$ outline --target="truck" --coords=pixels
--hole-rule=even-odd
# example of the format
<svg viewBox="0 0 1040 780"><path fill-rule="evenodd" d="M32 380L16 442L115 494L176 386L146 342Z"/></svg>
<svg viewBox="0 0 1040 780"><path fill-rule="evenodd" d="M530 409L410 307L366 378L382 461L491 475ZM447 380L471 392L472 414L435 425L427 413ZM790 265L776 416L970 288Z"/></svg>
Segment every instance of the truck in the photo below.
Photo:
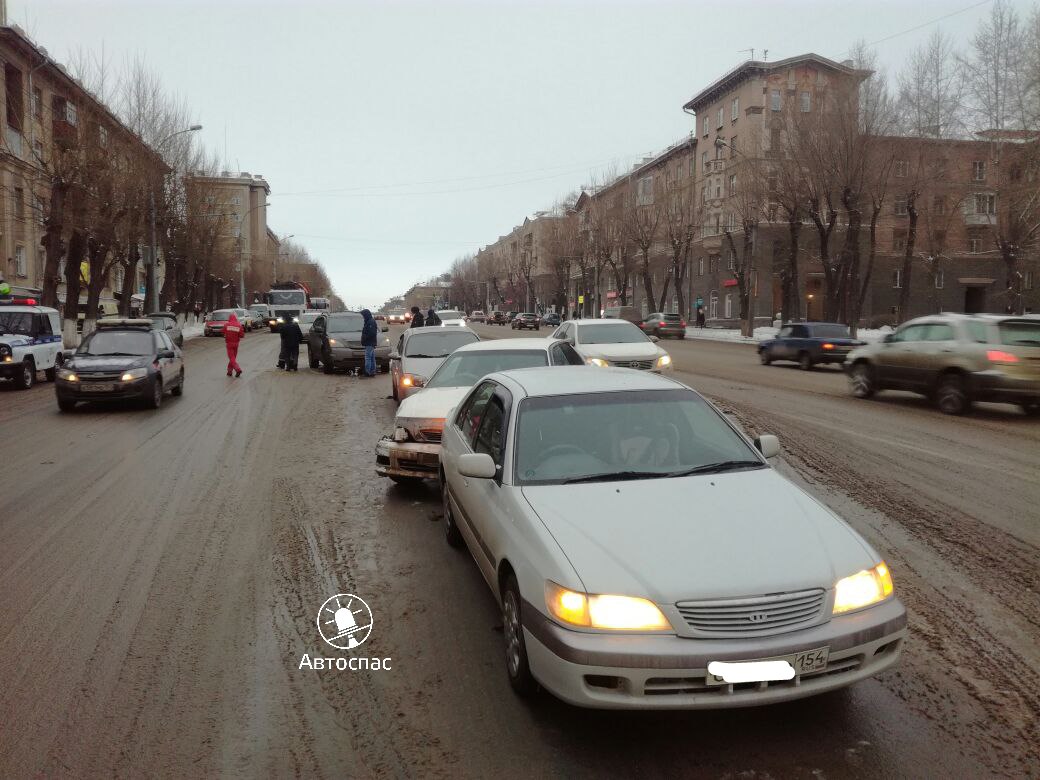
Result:
<svg viewBox="0 0 1040 780"><path fill-rule="evenodd" d="M310 297L308 288L302 282L276 282L271 285L271 289L264 295L265 303L270 307L268 323L272 333L278 331L281 324L297 319L302 312L310 308Z"/></svg>
<svg viewBox="0 0 1040 780"><path fill-rule="evenodd" d="M328 298L322 297L311 297L309 308L313 310L321 310L326 312L330 310L330 303Z"/></svg>

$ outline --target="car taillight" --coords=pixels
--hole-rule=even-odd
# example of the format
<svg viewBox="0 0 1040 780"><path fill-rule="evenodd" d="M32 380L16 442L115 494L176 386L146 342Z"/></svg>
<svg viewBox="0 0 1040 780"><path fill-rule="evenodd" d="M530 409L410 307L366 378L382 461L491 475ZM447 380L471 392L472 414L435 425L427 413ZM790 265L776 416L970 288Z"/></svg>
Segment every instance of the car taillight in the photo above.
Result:
<svg viewBox="0 0 1040 780"><path fill-rule="evenodd" d="M986 354L988 360L995 363L1016 363L1020 360L1015 354L1000 350L988 350Z"/></svg>
<svg viewBox="0 0 1040 780"><path fill-rule="evenodd" d="M833 350L834 348L834 344L830 343L824 343L820 346L825 350Z"/></svg>

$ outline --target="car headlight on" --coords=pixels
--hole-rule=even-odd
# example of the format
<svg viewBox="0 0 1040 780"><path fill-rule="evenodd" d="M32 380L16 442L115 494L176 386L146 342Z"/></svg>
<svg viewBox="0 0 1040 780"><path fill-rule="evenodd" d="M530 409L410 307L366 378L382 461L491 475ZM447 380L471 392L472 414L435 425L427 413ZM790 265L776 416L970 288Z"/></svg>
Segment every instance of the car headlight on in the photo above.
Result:
<svg viewBox="0 0 1040 780"><path fill-rule="evenodd" d="M132 380L143 378L147 375L147 369L142 367L133 369L122 374L120 378L122 382L134 381Z"/></svg>
<svg viewBox="0 0 1040 780"><path fill-rule="evenodd" d="M671 356L664 354L659 357L657 361L657 367L663 367L670 366L672 362Z"/></svg>
<svg viewBox="0 0 1040 780"><path fill-rule="evenodd" d="M79 380L78 375L73 370L62 368L57 371L57 377L64 381L75 382Z"/></svg>
<svg viewBox="0 0 1040 780"><path fill-rule="evenodd" d="M299 318L297 317L293 317L292 320L293 322L298 324L299 322Z"/></svg>
<svg viewBox="0 0 1040 780"><path fill-rule="evenodd" d="M270 319L269 321L269 325L274 325L281 320L275 319Z"/></svg>
<svg viewBox="0 0 1040 780"><path fill-rule="evenodd" d="M885 600L893 593L893 584L890 572L885 563L881 562L869 570L863 570L838 581L835 586L835 598L832 613L838 614L869 606Z"/></svg>
<svg viewBox="0 0 1040 780"><path fill-rule="evenodd" d="M394 431L393 436L394 441L401 442L407 441L410 437L409 433L407 429L403 427L397 426Z"/></svg>
<svg viewBox="0 0 1040 780"><path fill-rule="evenodd" d="M673 631L671 624L656 605L644 598L615 595L590 595L565 588L551 581L547 581L545 588L546 605L552 615L564 623L577 626L610 630L639 631Z"/></svg>
<svg viewBox="0 0 1040 780"><path fill-rule="evenodd" d="M585 362L588 365L600 367L608 367L609 363L605 359L592 357L593 358L587 358Z"/></svg>
<svg viewBox="0 0 1040 780"><path fill-rule="evenodd" d="M425 377L419 375L409 374L403 374L401 381L402 386L420 388L424 386L426 379Z"/></svg>

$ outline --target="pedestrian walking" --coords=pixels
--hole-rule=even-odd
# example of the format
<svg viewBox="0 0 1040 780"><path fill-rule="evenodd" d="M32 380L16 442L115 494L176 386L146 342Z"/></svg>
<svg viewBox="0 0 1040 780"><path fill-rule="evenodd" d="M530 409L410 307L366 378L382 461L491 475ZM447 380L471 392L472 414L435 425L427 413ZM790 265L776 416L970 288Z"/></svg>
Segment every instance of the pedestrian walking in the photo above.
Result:
<svg viewBox="0 0 1040 780"><path fill-rule="evenodd" d="M410 328L419 328L424 327L425 324L423 315L418 306L412 306L411 308L412 318Z"/></svg>
<svg viewBox="0 0 1040 780"><path fill-rule="evenodd" d="M239 321L233 312L224 328L224 335L228 359L227 372L227 376L231 376L234 371L236 378L241 376L242 371L237 361L237 355L239 344L245 333L243 325Z"/></svg>
<svg viewBox="0 0 1040 780"><path fill-rule="evenodd" d="M361 343L365 351L365 363L363 377L373 377L377 374L377 369L375 357L375 350L378 340L378 335L379 331L378 326L369 309L363 309L361 313L363 318L363 325L361 335Z"/></svg>
<svg viewBox="0 0 1040 780"><path fill-rule="evenodd" d="M278 368L283 368L287 371L297 371L300 344L303 340L303 334L299 326L291 317L287 317L287 321L279 328L281 347L278 364Z"/></svg>
<svg viewBox="0 0 1040 780"><path fill-rule="evenodd" d="M425 320L425 326L437 326L441 325L441 320L432 307L428 311Z"/></svg>
<svg viewBox="0 0 1040 780"><path fill-rule="evenodd" d="M704 310L702 306L698 306L696 310L696 324L698 328L705 328L705 314Z"/></svg>

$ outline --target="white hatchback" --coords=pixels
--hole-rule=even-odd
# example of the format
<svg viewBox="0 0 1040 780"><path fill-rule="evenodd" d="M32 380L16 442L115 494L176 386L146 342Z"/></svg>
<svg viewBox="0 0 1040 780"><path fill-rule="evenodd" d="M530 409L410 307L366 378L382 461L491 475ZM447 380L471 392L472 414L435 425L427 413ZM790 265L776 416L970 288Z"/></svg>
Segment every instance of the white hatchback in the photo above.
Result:
<svg viewBox="0 0 1040 780"><path fill-rule="evenodd" d="M446 421L442 436L441 479L447 540L455 547L465 543L502 607L508 677L515 690L526 694L539 683L562 700L587 707L659 709L735 707L795 699L845 686L889 668L899 658L906 633L906 615L883 559L850 526L768 466L766 460L780 451L776 437L762 435L752 443L699 394L672 380L642 371L578 367L501 372L483 378Z"/></svg>

